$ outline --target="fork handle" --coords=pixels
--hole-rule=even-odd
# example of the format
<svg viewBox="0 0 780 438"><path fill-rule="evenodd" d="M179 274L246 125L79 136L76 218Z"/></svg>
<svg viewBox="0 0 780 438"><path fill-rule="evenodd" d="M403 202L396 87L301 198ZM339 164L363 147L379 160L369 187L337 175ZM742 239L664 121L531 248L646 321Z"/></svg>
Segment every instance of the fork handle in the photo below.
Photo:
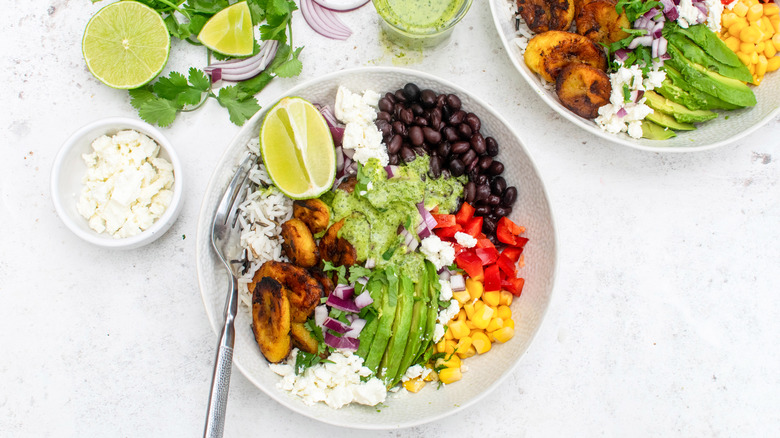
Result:
<svg viewBox="0 0 780 438"><path fill-rule="evenodd" d="M225 309L225 324L220 335L213 373L205 428L204 433L204 438L221 438L223 434L227 400L232 369L232 360L235 337L234 320L236 314L238 301L238 288L236 278L231 274L231 290L227 297Z"/></svg>

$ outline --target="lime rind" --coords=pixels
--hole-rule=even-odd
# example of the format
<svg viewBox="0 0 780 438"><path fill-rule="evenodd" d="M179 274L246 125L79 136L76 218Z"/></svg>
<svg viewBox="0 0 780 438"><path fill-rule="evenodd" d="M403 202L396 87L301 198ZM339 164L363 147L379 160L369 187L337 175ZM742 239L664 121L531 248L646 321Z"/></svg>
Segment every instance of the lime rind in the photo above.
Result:
<svg viewBox="0 0 780 438"><path fill-rule="evenodd" d="M198 34L197 38L203 45L214 51L225 55L239 57L251 55L254 49L254 36L251 15L247 2L243 1L234 4L220 11L209 19Z"/></svg>

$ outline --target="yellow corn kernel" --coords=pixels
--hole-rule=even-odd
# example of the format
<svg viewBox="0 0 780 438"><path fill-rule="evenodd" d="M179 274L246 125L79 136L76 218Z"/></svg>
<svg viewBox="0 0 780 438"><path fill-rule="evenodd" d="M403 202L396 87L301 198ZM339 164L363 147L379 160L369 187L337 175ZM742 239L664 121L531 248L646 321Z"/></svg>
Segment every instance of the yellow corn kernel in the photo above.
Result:
<svg viewBox="0 0 780 438"><path fill-rule="evenodd" d="M737 52L739 49L741 42L738 38L733 36L729 36L724 42L733 52Z"/></svg>
<svg viewBox="0 0 780 438"><path fill-rule="evenodd" d="M464 321L467 319L467 315L464 309L462 308L461 308L458 313L455 319L459 321Z"/></svg>
<svg viewBox="0 0 780 438"><path fill-rule="evenodd" d="M515 328L515 324L513 320L511 318L509 319L505 319L504 322L504 327L510 327L514 329Z"/></svg>
<svg viewBox="0 0 780 438"><path fill-rule="evenodd" d="M418 377L411 379L403 382L403 386L408 392L416 393L425 386L426 382L422 379Z"/></svg>
<svg viewBox="0 0 780 438"><path fill-rule="evenodd" d="M445 339L441 339L435 346L437 354L438 353L444 353L446 348L446 341Z"/></svg>
<svg viewBox="0 0 780 438"><path fill-rule="evenodd" d="M503 289L500 293L500 297L499 304L502 305L510 306L513 300L513 296L512 293L504 290Z"/></svg>
<svg viewBox="0 0 780 438"><path fill-rule="evenodd" d="M477 328L471 320L466 320L465 323L467 327L471 330L473 330Z"/></svg>
<svg viewBox="0 0 780 438"><path fill-rule="evenodd" d="M723 28L727 28L731 26L737 18L736 14L732 12L724 12L721 17L721 21L722 25Z"/></svg>
<svg viewBox="0 0 780 438"><path fill-rule="evenodd" d="M736 52L737 55L741 62L747 66L750 66L751 62L751 58L750 55L742 52Z"/></svg>
<svg viewBox="0 0 780 438"><path fill-rule="evenodd" d="M475 311L476 311L484 307L485 303L481 300L478 300L473 303Z"/></svg>
<svg viewBox="0 0 780 438"><path fill-rule="evenodd" d="M767 59L774 57L777 53L777 50L771 42L767 43L765 46L764 54Z"/></svg>
<svg viewBox="0 0 780 438"><path fill-rule="evenodd" d="M778 15L780 12L780 8L777 4L773 3L767 3L763 4L763 15L768 16L774 15Z"/></svg>
<svg viewBox="0 0 780 438"><path fill-rule="evenodd" d="M756 65L756 74L759 78L763 77L767 70L767 66L768 62L766 57L763 55L759 55L758 57L758 61Z"/></svg>
<svg viewBox="0 0 780 438"><path fill-rule="evenodd" d="M752 43L754 44L760 41L763 37L763 33L758 26L752 25L744 28L740 31L739 36L740 40L744 43Z"/></svg>
<svg viewBox="0 0 780 438"><path fill-rule="evenodd" d="M464 351L458 351L457 350L456 355L462 359L465 359L473 356L476 355L476 350L474 346L470 344L468 349Z"/></svg>
<svg viewBox="0 0 780 438"><path fill-rule="evenodd" d="M445 357L437 359L435 363L436 368L442 368L440 367L449 368L460 368L461 364L461 360L456 354L447 353Z"/></svg>
<svg viewBox="0 0 780 438"><path fill-rule="evenodd" d="M466 314L468 319L472 319L474 312L475 314L475 308L473 303L469 302L469 303L464 304L462 309Z"/></svg>
<svg viewBox="0 0 780 438"><path fill-rule="evenodd" d="M771 22L773 28L776 33L780 33L780 15L777 15L770 17L770 24Z"/></svg>
<svg viewBox="0 0 780 438"><path fill-rule="evenodd" d="M485 353L491 349L491 342L487 335L481 332L477 332L472 334L472 344L475 348L476 352L481 355Z"/></svg>
<svg viewBox="0 0 780 438"><path fill-rule="evenodd" d="M754 79L753 83L757 82L754 80L756 79L755 74L755 64L752 63L747 66L749 71L754 78Z"/></svg>
<svg viewBox="0 0 780 438"><path fill-rule="evenodd" d="M751 63L755 65L756 64L758 63L758 53L754 52L751 55Z"/></svg>
<svg viewBox="0 0 780 438"><path fill-rule="evenodd" d="M485 291L482 298L484 302L493 307L497 307L499 305L500 297L500 291Z"/></svg>
<svg viewBox="0 0 780 438"><path fill-rule="evenodd" d="M438 376L440 381L445 384L449 384L461 380L462 374L459 368L446 368L439 371Z"/></svg>
<svg viewBox="0 0 780 438"><path fill-rule="evenodd" d="M464 321L457 320L449 323L447 331L452 333L453 339L460 339L469 335L470 329L466 325Z"/></svg>
<svg viewBox="0 0 780 438"><path fill-rule="evenodd" d="M511 310L508 306L504 305L500 305L497 309L497 316L505 320L510 319L512 315L512 311Z"/></svg>
<svg viewBox="0 0 780 438"><path fill-rule="evenodd" d="M471 278L466 278L466 288L472 300L479 299L482 295L484 288L483 284L480 282Z"/></svg>
<svg viewBox="0 0 780 438"><path fill-rule="evenodd" d="M763 41L758 43L755 46L755 51L760 54L759 55L763 53L765 50L766 45Z"/></svg>
<svg viewBox="0 0 780 438"><path fill-rule="evenodd" d="M465 291L461 291L453 292L453 297L457 300L460 305L463 305L471 300L469 293L467 290L463 290Z"/></svg>
<svg viewBox="0 0 780 438"><path fill-rule="evenodd" d="M450 355L454 354L455 350L455 346L458 344L453 340L445 340L445 345L444 352L446 355Z"/></svg>
<svg viewBox="0 0 780 438"><path fill-rule="evenodd" d="M514 329L510 327L504 327L492 332L491 333L492 338L496 341L502 343L506 342L511 339L514 335Z"/></svg>
<svg viewBox="0 0 780 438"><path fill-rule="evenodd" d="M739 50L735 52L740 53L742 53L749 56L750 55L754 52L756 51L756 45L753 43L742 42L739 46Z"/></svg>
<svg viewBox="0 0 780 438"><path fill-rule="evenodd" d="M472 339L468 336L463 336L456 345L455 350L459 357L461 352L467 352L470 347L471 347L472 343Z"/></svg>
<svg viewBox="0 0 780 438"><path fill-rule="evenodd" d="M737 16L742 17L746 17L749 8L746 4L742 2L738 2L734 7L732 10Z"/></svg>
<svg viewBox="0 0 780 438"><path fill-rule="evenodd" d="M487 306L483 306L476 311L472 320L475 326L482 329L486 328L492 318L494 312L492 307Z"/></svg>
<svg viewBox="0 0 780 438"><path fill-rule="evenodd" d="M772 38L772 42L774 46L777 51L780 51L780 30L777 31L779 32L775 34Z"/></svg>
<svg viewBox="0 0 780 438"><path fill-rule="evenodd" d="M495 331L503 327L504 323L503 319L499 317L492 318L485 330L490 333L491 332Z"/></svg>
<svg viewBox="0 0 780 438"><path fill-rule="evenodd" d="M450 340L454 339L454 336L452 330L448 327L446 331L445 330L444 339L446 340Z"/></svg>
<svg viewBox="0 0 780 438"><path fill-rule="evenodd" d="M742 19L738 19L728 28L728 32L732 35L737 36L739 36L741 32L743 29L748 27L748 24L746 20Z"/></svg>
<svg viewBox="0 0 780 438"><path fill-rule="evenodd" d="M775 56L771 58L768 58L767 68L767 72L772 72L778 70L780 67L780 56Z"/></svg>
<svg viewBox="0 0 780 438"><path fill-rule="evenodd" d="M762 17L764 8L762 4L755 4L750 6L746 14L747 19L752 22L756 21Z"/></svg>

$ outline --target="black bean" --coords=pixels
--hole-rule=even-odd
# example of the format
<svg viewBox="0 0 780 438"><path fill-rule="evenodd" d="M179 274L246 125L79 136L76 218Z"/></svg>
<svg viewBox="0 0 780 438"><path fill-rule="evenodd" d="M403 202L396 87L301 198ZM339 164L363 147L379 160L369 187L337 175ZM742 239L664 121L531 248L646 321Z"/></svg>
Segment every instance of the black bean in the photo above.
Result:
<svg viewBox="0 0 780 438"><path fill-rule="evenodd" d="M429 89L421 90L420 96L420 100L424 108L431 108L436 106L436 100L437 98L436 93Z"/></svg>
<svg viewBox="0 0 780 438"><path fill-rule="evenodd" d="M442 168L442 161L441 157L437 156L432 156L430 160L430 167L431 173L434 178L438 178L441 174Z"/></svg>
<svg viewBox="0 0 780 438"><path fill-rule="evenodd" d="M497 222L500 218L500 216L499 216L495 213L495 209L494 207L494 211L486 216L493 220Z"/></svg>
<svg viewBox="0 0 780 438"><path fill-rule="evenodd" d="M503 177L499 176L493 179L491 183L491 190L492 194L499 196L503 194L507 187L506 181Z"/></svg>
<svg viewBox="0 0 780 438"><path fill-rule="evenodd" d="M451 150L451 146L449 142L444 141L444 142L439 143L437 150L439 155L445 158L447 158L450 154Z"/></svg>
<svg viewBox="0 0 780 438"><path fill-rule="evenodd" d="M496 215L500 217L509 216L511 213L512 209L509 207L498 206L493 209L493 211Z"/></svg>
<svg viewBox="0 0 780 438"><path fill-rule="evenodd" d="M462 155L460 159L462 160L464 164L468 167L477 160L477 154L471 149L470 149Z"/></svg>
<svg viewBox="0 0 780 438"><path fill-rule="evenodd" d="M454 111L450 110L448 106L445 105L441 107L442 113L442 120L446 122L447 121L448 121L453 112Z"/></svg>
<svg viewBox="0 0 780 438"><path fill-rule="evenodd" d="M479 169L475 167L471 168L471 167L467 169L467 174L469 182L470 181L475 181L475 183L479 175Z"/></svg>
<svg viewBox="0 0 780 438"><path fill-rule="evenodd" d="M378 106L380 110L388 113L392 111L393 107L394 106L392 101L385 97L385 98L380 99L378 103Z"/></svg>
<svg viewBox="0 0 780 438"><path fill-rule="evenodd" d="M460 110L461 106L461 102L460 98L456 95L452 94L449 94L446 99L448 99L446 101L447 105L451 110L456 111Z"/></svg>
<svg viewBox="0 0 780 438"><path fill-rule="evenodd" d="M389 154L396 154L401 150L403 137L399 134L395 134L387 145L387 149Z"/></svg>
<svg viewBox="0 0 780 438"><path fill-rule="evenodd" d="M410 106L410 108L415 116L421 116L424 114L424 110L422 106L418 103L415 103Z"/></svg>
<svg viewBox="0 0 780 438"><path fill-rule="evenodd" d="M441 123L442 119L442 116L441 109L437 108L435 108L431 110L429 120L430 120L430 124L433 128L438 130L437 126Z"/></svg>
<svg viewBox="0 0 780 438"><path fill-rule="evenodd" d="M400 161L399 158L400 157L396 154L390 154L389 157L389 164L392 165L398 165Z"/></svg>
<svg viewBox="0 0 780 438"><path fill-rule="evenodd" d="M401 102L405 102L407 99L404 93L404 91L403 89L399 89L394 93L396 101L396 103Z"/></svg>
<svg viewBox="0 0 780 438"><path fill-rule="evenodd" d="M413 122L413 123L419 126L428 126L429 122L428 121L425 117L419 116L417 118L416 116Z"/></svg>
<svg viewBox="0 0 780 438"><path fill-rule="evenodd" d="M482 156L479 161L479 166L482 171L486 171L490 166L492 164L493 160L491 157L487 156Z"/></svg>
<svg viewBox="0 0 780 438"><path fill-rule="evenodd" d="M486 148L487 154L491 156L492 157L496 157L494 156L498 155L499 149L497 141L492 137L487 137L486 139L485 137Z"/></svg>
<svg viewBox="0 0 780 438"><path fill-rule="evenodd" d="M485 175L479 175L475 180L476 184L481 185L486 185L488 182L488 177Z"/></svg>
<svg viewBox="0 0 780 438"><path fill-rule="evenodd" d="M465 118L465 122L471 127L474 132L479 131L481 127L481 121L478 116L477 116L473 113L468 113Z"/></svg>
<svg viewBox="0 0 780 438"><path fill-rule="evenodd" d="M475 200L480 201L486 200L490 195L490 189L488 185L486 184L482 184L476 186Z"/></svg>
<svg viewBox="0 0 780 438"><path fill-rule="evenodd" d="M469 175L469 179L472 179L472 174L475 178L479 173L479 169L478 167L479 159L474 159L467 167L467 174ZM468 152L473 152L473 150L472 150Z"/></svg>
<svg viewBox="0 0 780 438"><path fill-rule="evenodd" d="M484 138L480 132L476 132L470 137L470 142L473 149L480 155L486 154L486 143Z"/></svg>
<svg viewBox="0 0 780 438"><path fill-rule="evenodd" d="M418 126L411 126L408 130L408 137L411 143L415 146L420 146L424 143L423 129Z"/></svg>
<svg viewBox="0 0 780 438"><path fill-rule="evenodd" d="M403 92L408 101L417 101L420 95L420 90L418 86L413 83L408 83L403 87Z"/></svg>
<svg viewBox="0 0 780 438"><path fill-rule="evenodd" d="M394 132L404 137L406 137L407 133L407 128L405 124L400 121L396 121L392 123L393 132Z"/></svg>
<svg viewBox="0 0 780 438"><path fill-rule="evenodd" d="M385 120L380 119L375 123L377 127L377 129L378 129L382 132L383 136L384 137L385 137L389 136L392 132L392 127L389 122Z"/></svg>
<svg viewBox="0 0 780 438"><path fill-rule="evenodd" d="M459 110L454 112L453 112L448 119L448 123L453 126L457 125L463 122L464 119L466 114L465 112Z"/></svg>
<svg viewBox="0 0 780 438"><path fill-rule="evenodd" d="M418 156L423 156L427 155L427 153L423 147L421 146L417 146L413 147L413 149L414 153Z"/></svg>
<svg viewBox="0 0 780 438"><path fill-rule="evenodd" d="M487 169L487 173L494 176L500 175L504 170L504 165L500 161L494 160L490 167Z"/></svg>
<svg viewBox="0 0 780 438"><path fill-rule="evenodd" d="M456 128L454 128L450 126L445 126L441 131L446 141L453 142L459 139L459 138L455 129Z"/></svg>
<svg viewBox="0 0 780 438"><path fill-rule="evenodd" d="M451 173L449 169L443 168L445 169L442 169L441 177L445 179L447 179L451 177Z"/></svg>
<svg viewBox="0 0 780 438"><path fill-rule="evenodd" d="M383 120L389 122L393 119L389 111L381 111L377 113L377 120Z"/></svg>
<svg viewBox="0 0 780 438"><path fill-rule="evenodd" d="M406 146L405 146L400 149L400 154L401 160L402 158L404 162L409 162L413 161L416 157L416 155L414 151L410 148Z"/></svg>
<svg viewBox="0 0 780 438"><path fill-rule="evenodd" d="M487 217L483 219L483 232L488 235L489 239L490 238L494 237L494 234L497 228L497 222L492 219L488 217Z"/></svg>
<svg viewBox="0 0 780 438"><path fill-rule="evenodd" d="M462 161L461 161L457 158L450 161L449 166L450 171L454 177L462 176L465 170L465 166Z"/></svg>
<svg viewBox="0 0 780 438"><path fill-rule="evenodd" d="M394 94L389 92L387 92L384 96L384 98L390 101L390 103L395 104L396 102L396 98Z"/></svg>
<svg viewBox="0 0 780 438"><path fill-rule="evenodd" d="M465 140L469 140L472 136L472 131L471 127L467 124L466 123L462 123L457 126L457 131L460 137Z"/></svg>
<svg viewBox="0 0 780 438"><path fill-rule="evenodd" d="M408 125L412 123L414 119L414 115L411 109L407 108L405 108L400 111L399 118L403 123Z"/></svg>
<svg viewBox="0 0 780 438"><path fill-rule="evenodd" d="M398 103L394 104L393 112L393 116L394 116L396 120L400 119L400 112L406 108L403 103Z"/></svg>
<svg viewBox="0 0 780 438"><path fill-rule="evenodd" d="M468 142L462 141L457 141L453 143L452 144L452 153L458 155L463 154L467 151L470 150L470 145Z"/></svg>
<svg viewBox="0 0 780 438"><path fill-rule="evenodd" d="M438 108L442 108L446 103L446 98L447 98L446 94L441 94L436 96L436 107Z"/></svg>
<svg viewBox="0 0 780 438"><path fill-rule="evenodd" d="M435 155L436 153L436 151L427 143L423 143L421 147L422 147L427 155Z"/></svg>
<svg viewBox="0 0 780 438"><path fill-rule="evenodd" d="M485 205L481 205L483 206L476 207L475 212L477 216L485 216L491 212L491 207ZM483 220L483 226L484 224L484 218Z"/></svg>
<svg viewBox="0 0 780 438"><path fill-rule="evenodd" d="M501 198L495 195L493 195L491 194L487 199L487 203L492 206L496 206L500 204L501 200Z"/></svg>
<svg viewBox="0 0 780 438"><path fill-rule="evenodd" d="M506 207L512 207L516 201L518 193L516 187L512 186L507 188L504 192L502 198L502 205Z"/></svg>
<svg viewBox="0 0 780 438"><path fill-rule="evenodd" d="M422 128L422 131L426 141L431 144L438 144L442 138L441 134L437 131L429 127L426 126Z"/></svg>
<svg viewBox="0 0 780 438"><path fill-rule="evenodd" d="M466 202L471 203L474 201L476 192L476 184L472 181L470 181L465 185L464 190L464 197Z"/></svg>

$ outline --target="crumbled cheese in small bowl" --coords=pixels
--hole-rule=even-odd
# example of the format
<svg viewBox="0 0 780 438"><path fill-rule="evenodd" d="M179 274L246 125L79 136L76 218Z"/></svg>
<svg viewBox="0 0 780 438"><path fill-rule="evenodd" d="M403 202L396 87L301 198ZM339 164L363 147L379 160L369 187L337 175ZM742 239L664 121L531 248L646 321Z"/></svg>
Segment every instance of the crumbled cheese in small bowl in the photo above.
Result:
<svg viewBox="0 0 780 438"><path fill-rule="evenodd" d="M56 211L67 227L79 237L98 246L120 249L133 249L150 243L166 232L175 221L182 206L183 186L181 164L172 146L159 130L146 123L134 119L117 117L99 120L83 127L68 138L55 158L51 175L51 192ZM104 151L96 151L96 147Z"/></svg>

